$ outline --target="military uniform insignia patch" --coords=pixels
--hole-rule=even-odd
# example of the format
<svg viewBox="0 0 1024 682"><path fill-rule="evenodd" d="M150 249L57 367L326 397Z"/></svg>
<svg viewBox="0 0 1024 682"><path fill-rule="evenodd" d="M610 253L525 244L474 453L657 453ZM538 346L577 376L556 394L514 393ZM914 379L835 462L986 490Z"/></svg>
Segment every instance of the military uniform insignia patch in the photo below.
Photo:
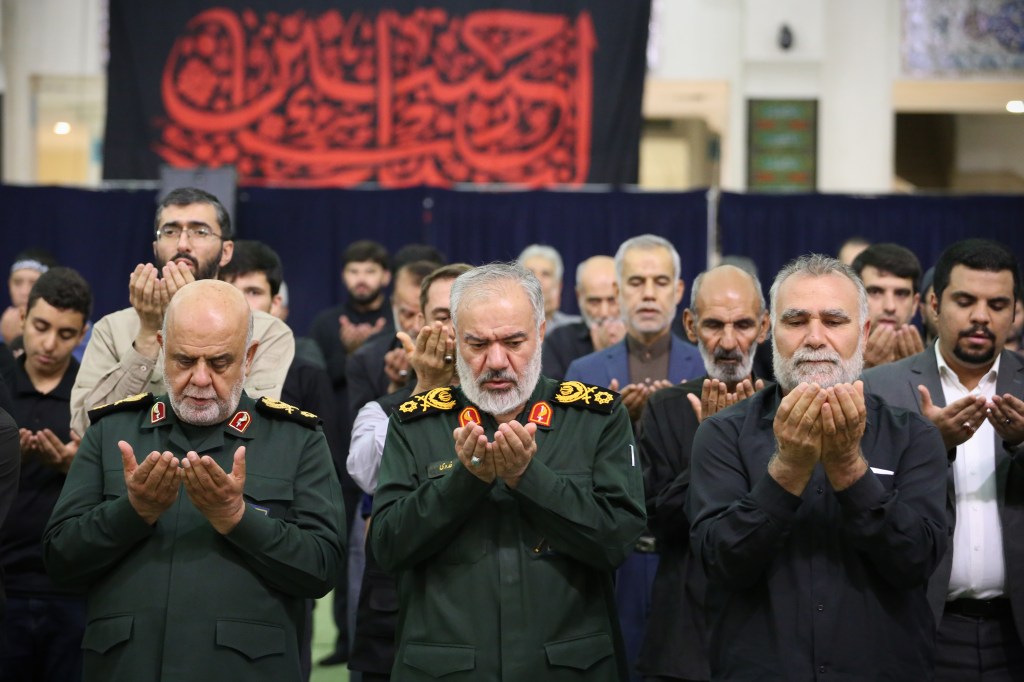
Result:
<svg viewBox="0 0 1024 682"><path fill-rule="evenodd" d="M166 405L162 400L154 403L150 411L150 424L156 424L162 421L166 418Z"/></svg>
<svg viewBox="0 0 1024 682"><path fill-rule="evenodd" d="M240 433L244 433L251 423L252 420L249 412L244 410L239 410L232 418L229 423L229 427Z"/></svg>
<svg viewBox="0 0 1024 682"><path fill-rule="evenodd" d="M140 410L148 408L153 404L153 393L143 393L126 397L117 401L111 403L98 406L88 411L88 415L90 422L95 422L99 419L109 414L125 411Z"/></svg>
<svg viewBox="0 0 1024 682"><path fill-rule="evenodd" d="M320 421L317 415L280 401L266 397L263 397L256 401L257 411L268 417L296 422L312 429L316 428ZM235 415L232 421L238 418L240 413Z"/></svg>
<svg viewBox="0 0 1024 682"><path fill-rule="evenodd" d="M601 387L587 384L577 381L565 381L560 384L553 399L561 404L595 411L609 415L612 412L619 394Z"/></svg>
<svg viewBox="0 0 1024 682"><path fill-rule="evenodd" d="M400 421L404 422L427 415L452 410L457 404L450 387L439 387L423 393L412 396L398 407L395 413Z"/></svg>
<svg viewBox="0 0 1024 682"><path fill-rule="evenodd" d="M468 406L463 409L459 416L459 421L460 427L464 427L471 422L478 425L482 423L480 417L478 410L474 407Z"/></svg>
<svg viewBox="0 0 1024 682"><path fill-rule="evenodd" d="M536 424L540 427L550 428L552 420L552 410L550 404L545 401L541 401L534 404L529 413L528 421Z"/></svg>

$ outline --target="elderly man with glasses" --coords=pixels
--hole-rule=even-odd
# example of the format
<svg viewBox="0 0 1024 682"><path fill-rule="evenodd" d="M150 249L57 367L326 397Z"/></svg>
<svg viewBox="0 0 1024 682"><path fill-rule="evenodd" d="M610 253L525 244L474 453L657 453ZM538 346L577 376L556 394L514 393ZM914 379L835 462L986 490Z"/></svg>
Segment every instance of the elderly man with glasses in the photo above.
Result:
<svg viewBox="0 0 1024 682"><path fill-rule="evenodd" d="M216 279L220 268L229 262L233 253L232 228L229 215L218 199L205 191L194 188L179 188L168 193L156 208L154 249L155 263L138 264L129 279L129 307L103 317L95 326L72 391L72 429L81 436L89 424L87 413L93 406L109 403L141 393L165 393L157 338L167 306L177 290L194 280ZM254 315L254 340L259 345L245 383L246 392L255 398L266 396L276 400L280 398L284 379L294 355L294 339L291 331L282 321L260 311Z"/></svg>

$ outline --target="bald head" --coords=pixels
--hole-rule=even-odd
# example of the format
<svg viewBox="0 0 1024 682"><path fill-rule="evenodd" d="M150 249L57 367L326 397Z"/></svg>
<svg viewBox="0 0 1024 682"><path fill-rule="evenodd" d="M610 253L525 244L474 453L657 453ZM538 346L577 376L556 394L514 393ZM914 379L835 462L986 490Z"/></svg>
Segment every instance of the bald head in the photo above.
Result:
<svg viewBox="0 0 1024 682"><path fill-rule="evenodd" d="M607 319L613 319L619 317L619 308L616 285L615 261L611 256L597 255L580 262L576 272L576 290L578 305L585 322L591 327Z"/></svg>
<svg viewBox="0 0 1024 682"><path fill-rule="evenodd" d="M159 339L164 352L164 379L172 407L180 419L190 424L209 425L223 422L233 413L239 402L243 385L258 344L252 342L253 326L252 313L242 292L229 283L217 280L198 280L183 287L173 297L167 309Z"/></svg>
<svg viewBox="0 0 1024 682"><path fill-rule="evenodd" d="M736 383L749 377L757 345L765 340L768 330L768 317L760 284L750 273L731 265L723 265L704 272L695 279L691 295L691 305L684 313L684 324L688 337L697 344L709 376L726 382L732 390Z"/></svg>

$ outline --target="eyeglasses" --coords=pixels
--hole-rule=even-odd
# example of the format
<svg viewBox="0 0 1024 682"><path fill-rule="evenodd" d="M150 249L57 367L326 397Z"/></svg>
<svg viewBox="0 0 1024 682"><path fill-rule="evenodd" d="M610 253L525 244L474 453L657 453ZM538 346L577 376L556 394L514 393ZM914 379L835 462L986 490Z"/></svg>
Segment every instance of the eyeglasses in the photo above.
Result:
<svg viewBox="0 0 1024 682"><path fill-rule="evenodd" d="M183 227L176 225L166 225L156 229L156 238L169 241L178 241L183 231L187 234L189 241L194 242L204 242L213 238L224 239L221 235L215 234L210 227L204 225Z"/></svg>

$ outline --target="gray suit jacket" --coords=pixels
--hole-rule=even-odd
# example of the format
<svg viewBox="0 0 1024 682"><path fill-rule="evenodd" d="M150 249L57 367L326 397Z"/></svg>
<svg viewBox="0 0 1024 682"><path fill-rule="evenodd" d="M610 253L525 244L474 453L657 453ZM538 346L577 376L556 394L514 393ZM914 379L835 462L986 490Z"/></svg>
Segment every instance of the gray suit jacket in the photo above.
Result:
<svg viewBox="0 0 1024 682"><path fill-rule="evenodd" d="M997 435L995 444L998 506L1001 520L1005 563L1006 595L1010 598L1013 614L1018 631L1024 639L1024 446L1014 452L1005 447ZM929 346L923 352L906 359L867 370L864 374L865 391L876 394L892 405L921 412L918 386L923 385L928 389L934 405L942 407L945 403L934 347ZM1010 393L1019 398L1024 396L1024 362L1016 355L1008 351L1002 351L996 391L999 395ZM951 540L947 552L929 582L928 597L938 624L944 607L951 573L953 545ZM948 470L947 513L951 537L955 529L955 498L953 470L951 465ZM956 452L950 451L950 464Z"/></svg>

